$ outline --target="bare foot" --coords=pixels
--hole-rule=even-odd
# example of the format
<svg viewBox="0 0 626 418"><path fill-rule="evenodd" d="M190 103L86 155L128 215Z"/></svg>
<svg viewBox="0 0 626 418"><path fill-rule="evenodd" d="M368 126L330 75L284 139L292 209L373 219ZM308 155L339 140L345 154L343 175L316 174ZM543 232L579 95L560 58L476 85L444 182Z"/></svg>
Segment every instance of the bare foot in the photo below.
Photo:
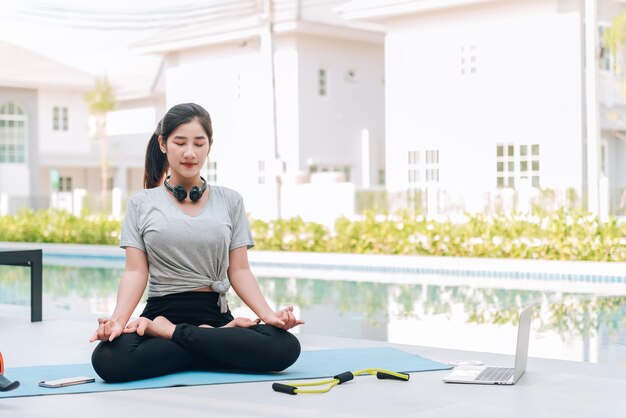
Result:
<svg viewBox="0 0 626 418"><path fill-rule="evenodd" d="M146 334L154 337L158 337L166 339L171 340L173 334L175 329L175 325L166 318L162 316L158 316L147 325Z"/></svg>

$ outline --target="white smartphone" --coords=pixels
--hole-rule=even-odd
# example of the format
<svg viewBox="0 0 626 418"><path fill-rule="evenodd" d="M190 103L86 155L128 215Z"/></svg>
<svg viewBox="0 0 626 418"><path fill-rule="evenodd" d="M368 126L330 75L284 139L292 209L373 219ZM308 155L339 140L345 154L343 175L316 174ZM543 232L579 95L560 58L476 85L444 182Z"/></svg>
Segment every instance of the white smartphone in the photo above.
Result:
<svg viewBox="0 0 626 418"><path fill-rule="evenodd" d="M57 388L69 386L74 385L89 383L95 382L95 378L91 377L79 376L78 377L74 377L43 381L39 382L39 386L49 388Z"/></svg>

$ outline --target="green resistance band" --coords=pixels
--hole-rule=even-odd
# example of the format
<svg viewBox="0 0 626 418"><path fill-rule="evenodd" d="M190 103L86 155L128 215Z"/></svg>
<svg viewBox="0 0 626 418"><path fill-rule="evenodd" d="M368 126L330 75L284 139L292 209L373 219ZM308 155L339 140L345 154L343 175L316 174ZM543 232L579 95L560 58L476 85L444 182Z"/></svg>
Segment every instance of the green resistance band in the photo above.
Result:
<svg viewBox="0 0 626 418"><path fill-rule="evenodd" d="M352 372L348 371L335 376L331 379L311 382L298 382L291 384L273 383L272 387L274 391L292 395L301 394L316 394L329 392L334 387L338 385L354 379L355 376L363 375L367 374L374 375L379 379L388 379L406 381L410 378L410 374L401 373L383 369L371 368ZM324 386L324 387L309 389L301 389L301 387L305 387Z"/></svg>

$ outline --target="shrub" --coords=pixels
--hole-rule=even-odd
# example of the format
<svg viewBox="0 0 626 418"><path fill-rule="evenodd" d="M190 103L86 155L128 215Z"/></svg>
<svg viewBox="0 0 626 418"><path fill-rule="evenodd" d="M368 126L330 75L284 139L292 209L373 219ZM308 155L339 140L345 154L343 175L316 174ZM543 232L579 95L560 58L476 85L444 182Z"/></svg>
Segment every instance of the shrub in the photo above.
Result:
<svg viewBox="0 0 626 418"><path fill-rule="evenodd" d="M0 241L13 241L51 243L98 244L115 245L119 243L119 235L121 228L121 221L110 218L103 215L91 215L86 213L80 216L75 216L65 211L50 209L41 211L21 210L15 215L0 216Z"/></svg>
<svg viewBox="0 0 626 418"><path fill-rule="evenodd" d="M305 221L298 217L271 221L251 220L251 226L257 250L358 253L536 259L604 261L626 261L626 224L612 219L601 223L597 217L585 213L560 210L552 213L538 212L532 215L503 215L488 217L480 214L468 216L462 221L453 222L448 219L434 220L404 212L393 215L375 215L372 211L356 220L341 218L337 220L332 230L320 224ZM62 211L52 210L36 211L24 210L15 215L0 217L0 241L11 241L118 245L121 222L104 216L85 214L77 217Z"/></svg>

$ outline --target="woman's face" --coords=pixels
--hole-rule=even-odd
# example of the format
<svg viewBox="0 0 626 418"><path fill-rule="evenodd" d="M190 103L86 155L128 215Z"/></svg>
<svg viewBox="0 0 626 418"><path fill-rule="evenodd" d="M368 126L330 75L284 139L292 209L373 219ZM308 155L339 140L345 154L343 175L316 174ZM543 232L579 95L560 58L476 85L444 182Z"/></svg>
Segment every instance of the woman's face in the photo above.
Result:
<svg viewBox="0 0 626 418"><path fill-rule="evenodd" d="M204 165L210 150L209 138L204 130L196 119L181 125L172 132L164 145L161 137L159 137L160 146L162 151L166 152L168 161L173 177L179 176L185 178L192 178L199 177L201 169Z"/></svg>

